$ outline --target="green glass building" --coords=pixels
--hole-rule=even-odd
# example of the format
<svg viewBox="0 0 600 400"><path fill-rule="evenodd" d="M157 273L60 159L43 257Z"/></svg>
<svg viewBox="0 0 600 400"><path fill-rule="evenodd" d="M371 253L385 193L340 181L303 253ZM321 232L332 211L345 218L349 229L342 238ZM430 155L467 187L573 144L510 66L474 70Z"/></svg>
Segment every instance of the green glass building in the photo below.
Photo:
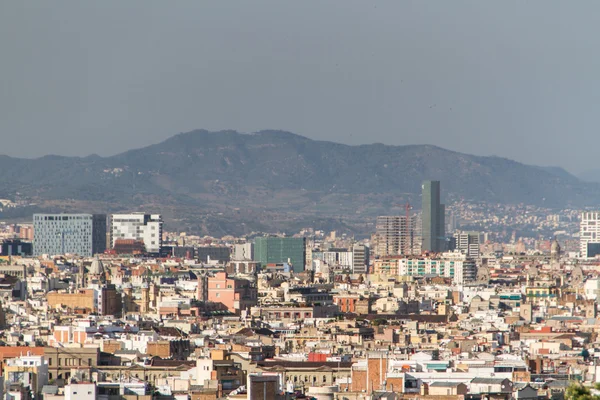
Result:
<svg viewBox="0 0 600 400"><path fill-rule="evenodd" d="M424 181L422 187L422 250L425 251L439 252L446 251L445 228L445 206L440 203L440 181Z"/></svg>
<svg viewBox="0 0 600 400"><path fill-rule="evenodd" d="M294 272L301 272L305 270L306 256L306 238L293 238L271 237L259 237L255 239L254 250L254 260L259 262L263 265L277 263L290 263Z"/></svg>

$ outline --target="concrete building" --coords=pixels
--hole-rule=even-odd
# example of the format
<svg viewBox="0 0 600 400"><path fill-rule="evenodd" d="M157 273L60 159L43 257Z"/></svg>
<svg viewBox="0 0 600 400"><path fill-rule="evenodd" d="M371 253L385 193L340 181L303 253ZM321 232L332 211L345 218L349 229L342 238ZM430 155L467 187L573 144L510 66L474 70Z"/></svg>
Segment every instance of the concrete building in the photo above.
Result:
<svg viewBox="0 0 600 400"><path fill-rule="evenodd" d="M439 181L424 181L422 187L422 251L441 252L446 250L445 225L445 206L440 202L441 193Z"/></svg>
<svg viewBox="0 0 600 400"><path fill-rule="evenodd" d="M162 234L163 224L162 215L156 214L132 213L134 214L113 214L111 217L111 226L110 230L112 247L114 248L117 240L122 239L127 239L137 241L143 241L147 253L160 253L162 245Z"/></svg>
<svg viewBox="0 0 600 400"><path fill-rule="evenodd" d="M67 380L71 377L72 370L76 368L82 379L92 379L92 369L98 365L98 361L100 357L100 351L98 347L88 348L85 347L77 348L44 347L44 357L48 363L48 380L54 380L58 379Z"/></svg>
<svg viewBox="0 0 600 400"><path fill-rule="evenodd" d="M454 248L457 250L471 258L479 258L480 252L480 236L479 232L458 232L454 234L453 240Z"/></svg>
<svg viewBox="0 0 600 400"><path fill-rule="evenodd" d="M586 258L594 257L600 253L600 212L584 212L581 214L580 229L580 249L581 257Z"/></svg>
<svg viewBox="0 0 600 400"><path fill-rule="evenodd" d="M17 358L7 360L6 366L4 368L4 375L7 381L13 384L17 383L30 390L33 395L37 398L41 394L41 390L44 384L48 383L48 363L42 355L34 355L30 353L26 354Z"/></svg>
<svg viewBox="0 0 600 400"><path fill-rule="evenodd" d="M91 288L77 291L73 293L63 292L49 292L47 295L48 306L53 309L62 308L66 308L70 310L78 310L90 312L95 312L101 315L117 315L121 313L122 309L122 299L121 295L116 289L114 285L109 284L101 287Z"/></svg>
<svg viewBox="0 0 600 400"><path fill-rule="evenodd" d="M0 255L5 256L31 256L33 250L32 243L28 242L24 242L18 239L6 239L1 243L0 248Z"/></svg>
<svg viewBox="0 0 600 400"><path fill-rule="evenodd" d="M421 249L417 249L416 224L416 218L409 216L378 216L376 223L376 236L377 240L376 247L376 255L380 256L397 255L409 255L419 253Z"/></svg>
<svg viewBox="0 0 600 400"><path fill-rule="evenodd" d="M200 262L204 262L217 261L221 263L226 263L230 261L231 257L231 249L226 246L201 246L196 248L196 254L197 258Z"/></svg>
<svg viewBox="0 0 600 400"><path fill-rule="evenodd" d="M292 265L294 272L300 272L304 271L306 262L306 238L267 237L259 237L255 239L254 251L255 261L260 262L264 266L268 264L272 264L287 263Z"/></svg>
<svg viewBox="0 0 600 400"><path fill-rule="evenodd" d="M72 383L65 386L64 391L64 400L96 400L97 396L96 383L80 382L82 383Z"/></svg>
<svg viewBox="0 0 600 400"><path fill-rule="evenodd" d="M331 266L336 266L340 268L340 269L351 270L353 266L353 252L346 249L334 248L329 249L329 250L322 252L322 260Z"/></svg>
<svg viewBox="0 0 600 400"><path fill-rule="evenodd" d="M233 248L232 260L237 261L245 261L254 259L254 243L244 243L242 244L235 244Z"/></svg>
<svg viewBox="0 0 600 400"><path fill-rule="evenodd" d="M281 377L279 374L271 373L273 374L265 374L262 373L258 374L249 374L247 378L248 398L251 399L279 400L283 400L285 397L282 390Z"/></svg>
<svg viewBox="0 0 600 400"><path fill-rule="evenodd" d="M34 214L33 218L34 226L34 233L33 252L34 256L39 256L45 254L51 255L72 254L76 254L82 256L91 256L98 253L103 253L106 249L106 233L107 229L106 220L106 215L102 214Z"/></svg>
<svg viewBox="0 0 600 400"><path fill-rule="evenodd" d="M452 278L455 283L462 284L475 281L477 274L477 267L475 261L463 254L454 252L447 252L435 257L414 257L398 259L398 275L403 276L436 276Z"/></svg>
<svg viewBox="0 0 600 400"><path fill-rule="evenodd" d="M358 243L353 245L352 250L353 255L352 266L352 272L355 274L366 274L369 265L370 259L370 249L366 246Z"/></svg>
<svg viewBox="0 0 600 400"><path fill-rule="evenodd" d="M256 287L250 281L243 279L229 278L226 272L219 272L213 277L209 277L207 284L208 301L216 303L221 303L227 307L229 311L237 313L256 305L258 296Z"/></svg>
<svg viewBox="0 0 600 400"><path fill-rule="evenodd" d="M27 269L25 265L0 265L0 275L14 276L20 280L26 280L27 276Z"/></svg>

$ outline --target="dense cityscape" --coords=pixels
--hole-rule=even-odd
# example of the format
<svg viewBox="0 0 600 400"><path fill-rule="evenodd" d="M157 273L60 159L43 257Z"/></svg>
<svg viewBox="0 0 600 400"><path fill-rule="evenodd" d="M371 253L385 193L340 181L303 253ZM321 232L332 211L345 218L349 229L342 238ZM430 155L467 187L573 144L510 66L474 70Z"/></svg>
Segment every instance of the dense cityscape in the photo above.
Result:
<svg viewBox="0 0 600 400"><path fill-rule="evenodd" d="M17 1L0 2L0 400L600 400L600 170L598 166L600 2L520 1L313 1L101 0Z"/></svg>
<svg viewBox="0 0 600 400"><path fill-rule="evenodd" d="M403 215L377 216L371 237L359 240L349 234L308 227L294 234L256 234L252 237L210 237L168 230L160 214L34 214L30 223L3 224L0 267L2 345L0 351L5 397L12 400L45 399L253 399L560 399L573 381L589 384L599 381L597 298L600 288L600 216L599 212L463 203L444 205L441 181L424 181L420 207L405 204Z"/></svg>

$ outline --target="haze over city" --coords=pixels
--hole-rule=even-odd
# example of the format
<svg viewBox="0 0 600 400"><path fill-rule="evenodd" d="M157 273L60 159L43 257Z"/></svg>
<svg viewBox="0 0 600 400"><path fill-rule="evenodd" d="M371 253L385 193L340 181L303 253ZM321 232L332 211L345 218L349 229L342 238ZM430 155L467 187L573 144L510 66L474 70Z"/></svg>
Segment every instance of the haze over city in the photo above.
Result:
<svg viewBox="0 0 600 400"><path fill-rule="evenodd" d="M598 2L586 1L571 3L540 1L513 1L493 2L453 1L434 4L416 1L348 2L286 2L262 0L242 3L182 1L174 4L157 1L54 2L50 3L4 2L0 5L0 46L2 53L0 104L0 127L1 153L17 156L112 154L161 141L174 134L195 129L253 131L265 129L283 129L312 138L351 144L379 142L396 145L426 143L467 153L504 156L528 164L561 166L576 174L594 167L599 85L596 77L599 63ZM564 151L566 144L586 143L575 152Z"/></svg>
<svg viewBox="0 0 600 400"><path fill-rule="evenodd" d="M273 1L225 2L136 0L0 2L0 400L600 400L600 169L596 169L600 3L538 1Z"/></svg>

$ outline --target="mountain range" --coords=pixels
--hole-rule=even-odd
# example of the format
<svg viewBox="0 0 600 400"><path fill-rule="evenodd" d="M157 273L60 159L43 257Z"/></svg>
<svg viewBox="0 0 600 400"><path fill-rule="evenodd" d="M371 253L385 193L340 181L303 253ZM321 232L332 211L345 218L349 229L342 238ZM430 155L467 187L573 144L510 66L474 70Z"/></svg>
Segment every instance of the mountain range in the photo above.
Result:
<svg viewBox="0 0 600 400"><path fill-rule="evenodd" d="M441 181L446 202L461 199L494 203L522 203L553 208L590 206L600 201L600 184L582 181L561 168L525 165L505 158L468 155L429 145L394 146L379 144L353 146L311 139L283 131L265 131L249 134L227 131L213 132L197 130L176 135L160 143L108 157L94 155L86 157L47 156L35 159L28 159L0 156L0 195L4 198L25 198L36 205L18 211L10 210L3 218L26 218L34 211L67 211L108 212L142 210L162 213L171 227L216 235L228 233L241 234L256 231L292 230L309 226L325 229L344 229L359 232L369 229L375 215L401 212L403 203L409 202L419 209L421 181L430 179Z"/></svg>

